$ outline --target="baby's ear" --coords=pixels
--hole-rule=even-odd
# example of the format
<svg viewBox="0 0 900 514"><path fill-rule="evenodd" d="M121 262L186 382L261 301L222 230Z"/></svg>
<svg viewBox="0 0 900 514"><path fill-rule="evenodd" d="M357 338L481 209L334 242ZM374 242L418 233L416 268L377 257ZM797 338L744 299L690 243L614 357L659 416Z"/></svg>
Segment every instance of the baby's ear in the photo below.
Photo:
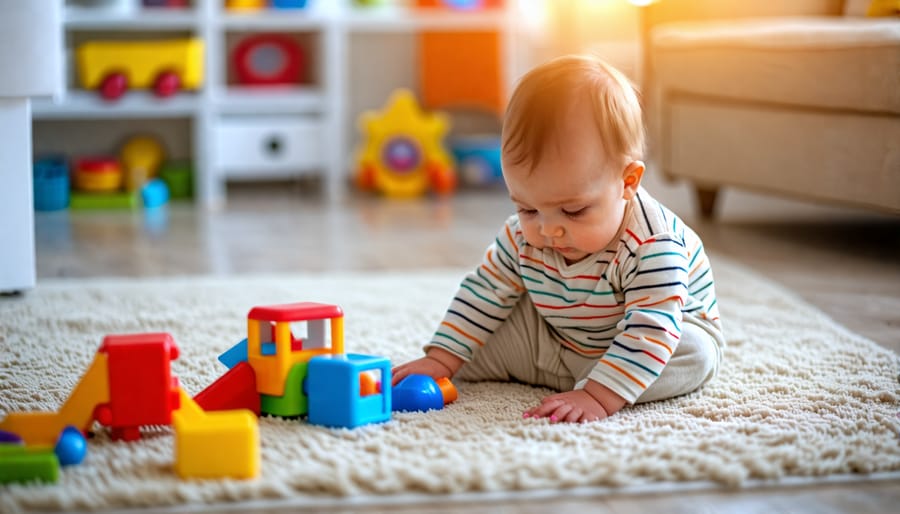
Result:
<svg viewBox="0 0 900 514"><path fill-rule="evenodd" d="M641 161L633 161L625 169L622 176L624 186L623 197L626 200L630 200L636 195L645 169L645 164Z"/></svg>

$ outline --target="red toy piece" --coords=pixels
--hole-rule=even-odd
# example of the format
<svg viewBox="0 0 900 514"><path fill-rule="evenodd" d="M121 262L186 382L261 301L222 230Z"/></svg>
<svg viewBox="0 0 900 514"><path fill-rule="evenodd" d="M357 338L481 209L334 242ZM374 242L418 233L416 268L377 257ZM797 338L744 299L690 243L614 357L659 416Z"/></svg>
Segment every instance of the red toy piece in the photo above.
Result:
<svg viewBox="0 0 900 514"><path fill-rule="evenodd" d="M205 411L215 411L241 409L247 409L259 416L261 411L260 406L260 397L256 390L256 376L252 367L246 362L240 362L194 397L194 401Z"/></svg>
<svg viewBox="0 0 900 514"><path fill-rule="evenodd" d="M111 335L105 337L98 351L108 354L109 402L97 406L94 412L95 419L110 428L113 439L135 440L140 438L140 425L171 425L171 413L180 407L178 379L171 374L171 361L177 359L179 351L171 335L167 333L144 333L129 335Z"/></svg>

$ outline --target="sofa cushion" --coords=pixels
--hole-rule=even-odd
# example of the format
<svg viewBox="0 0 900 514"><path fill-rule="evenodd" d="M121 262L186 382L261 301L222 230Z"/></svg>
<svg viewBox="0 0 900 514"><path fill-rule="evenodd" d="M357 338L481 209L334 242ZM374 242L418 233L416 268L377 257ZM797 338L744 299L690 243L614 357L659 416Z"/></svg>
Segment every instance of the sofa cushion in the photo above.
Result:
<svg viewBox="0 0 900 514"><path fill-rule="evenodd" d="M655 27L651 36L653 76L663 92L677 92L732 99L822 108L900 114L900 19L866 19L839 17L797 17L665 24Z"/></svg>

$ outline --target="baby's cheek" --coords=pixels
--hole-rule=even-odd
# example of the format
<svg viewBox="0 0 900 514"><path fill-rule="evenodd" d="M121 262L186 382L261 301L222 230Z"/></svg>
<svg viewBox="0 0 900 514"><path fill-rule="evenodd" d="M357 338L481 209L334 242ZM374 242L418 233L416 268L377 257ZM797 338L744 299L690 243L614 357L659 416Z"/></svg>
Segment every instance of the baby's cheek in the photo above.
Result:
<svg viewBox="0 0 900 514"><path fill-rule="evenodd" d="M530 245L537 248L543 248L543 238L540 236L539 229L532 224L523 224L522 228L526 241Z"/></svg>

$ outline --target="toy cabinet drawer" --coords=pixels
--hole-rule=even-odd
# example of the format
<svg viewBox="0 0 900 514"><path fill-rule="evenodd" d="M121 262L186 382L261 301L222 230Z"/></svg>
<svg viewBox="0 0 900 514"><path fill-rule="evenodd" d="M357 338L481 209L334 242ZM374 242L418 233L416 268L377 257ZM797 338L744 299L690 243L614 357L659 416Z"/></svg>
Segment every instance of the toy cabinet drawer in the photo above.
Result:
<svg viewBox="0 0 900 514"><path fill-rule="evenodd" d="M221 120L216 128L215 147L216 163L220 170L229 176L260 176L302 171L322 167L321 123L317 120L297 117L274 117L263 117L226 118Z"/></svg>

